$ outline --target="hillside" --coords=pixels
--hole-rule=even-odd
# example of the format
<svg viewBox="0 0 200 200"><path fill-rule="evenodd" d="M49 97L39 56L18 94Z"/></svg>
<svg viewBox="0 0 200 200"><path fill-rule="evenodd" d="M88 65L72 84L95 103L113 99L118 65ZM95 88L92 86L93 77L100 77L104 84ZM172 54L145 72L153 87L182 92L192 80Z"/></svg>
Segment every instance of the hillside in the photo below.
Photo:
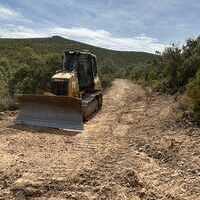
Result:
<svg viewBox="0 0 200 200"><path fill-rule="evenodd" d="M110 86L111 82L116 78L124 78L133 79L134 74L133 70L141 69L154 59L157 55L140 52L128 52L114 51L101 48L66 39L58 36L55 36L51 38L19 39L0 39L0 110L8 109L12 103L12 96L17 93L36 93L42 90L46 90L46 87L50 81L53 74L62 67L62 55L63 51L69 49L84 50L88 50L97 55L98 71L104 88Z"/></svg>
<svg viewBox="0 0 200 200"><path fill-rule="evenodd" d="M156 55L148 53L140 52L126 52L109 50L102 48L97 47L74 41L66 39L63 38L58 36L53 36L55 37L47 38L24 39L0 39L0 52L1 56L6 56L11 57L11 58L15 56L16 52L20 52L25 47L31 47L36 53L44 55L50 53L57 53L62 54L63 51L67 49L72 49L83 50L87 49L96 54L100 63L101 63L102 60L106 61L107 60L112 60L113 64L117 64L118 66L122 66L137 64L142 64L147 62L148 61L153 59Z"/></svg>
<svg viewBox="0 0 200 200"><path fill-rule="evenodd" d="M191 114L186 114L191 119L200 124L200 98L199 94L200 82L200 58L199 54L200 48L200 38L192 39L188 39L185 44L181 48L174 45L165 49L158 57L158 55L141 52L131 52L115 51L101 48L66 39L58 36L48 38L22 39L0 39L0 110L8 109L10 104L8 99L17 93L35 93L46 90L46 86L48 85L54 72L62 67L62 51L69 49L77 49L82 50L86 49L97 55L98 65L98 72L104 88L109 87L112 81L117 78L133 80L134 81L150 87L155 91L170 94L185 94L185 97L181 103L183 112L183 118L185 115L185 111Z"/></svg>

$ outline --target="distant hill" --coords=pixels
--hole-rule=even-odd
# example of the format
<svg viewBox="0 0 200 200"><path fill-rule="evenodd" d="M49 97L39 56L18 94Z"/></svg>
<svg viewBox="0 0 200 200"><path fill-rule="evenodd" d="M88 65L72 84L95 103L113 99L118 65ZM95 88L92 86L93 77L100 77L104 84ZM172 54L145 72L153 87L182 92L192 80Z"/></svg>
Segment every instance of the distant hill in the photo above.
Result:
<svg viewBox="0 0 200 200"><path fill-rule="evenodd" d="M156 55L148 53L140 52L132 52L118 51L110 50L93 46L67 39L63 38L59 36L54 36L50 38L45 38L23 39L0 39L0 54L1 56L5 56L12 59L14 57L15 57L16 52L20 52L24 47L31 47L35 52L39 54L56 53L62 54L63 51L67 49L73 49L82 50L86 49L96 54L98 59L99 63L111 63L112 65L116 65L119 67L127 66L132 65L142 65L156 57Z"/></svg>

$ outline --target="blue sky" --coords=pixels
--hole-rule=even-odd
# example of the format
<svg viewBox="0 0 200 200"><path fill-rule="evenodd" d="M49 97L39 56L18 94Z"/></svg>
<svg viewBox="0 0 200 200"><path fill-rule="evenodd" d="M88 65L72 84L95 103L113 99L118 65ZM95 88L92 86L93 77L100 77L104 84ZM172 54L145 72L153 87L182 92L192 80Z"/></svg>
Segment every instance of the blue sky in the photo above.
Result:
<svg viewBox="0 0 200 200"><path fill-rule="evenodd" d="M196 37L200 32L200 28L199 24L200 20L200 0L110 0L56 0L0 0L0 37L24 38L29 37L43 37L55 35L59 35L67 38L84 42L98 46L116 50L140 51L153 52L157 50L162 50L168 45L173 42L181 44L189 37Z"/></svg>

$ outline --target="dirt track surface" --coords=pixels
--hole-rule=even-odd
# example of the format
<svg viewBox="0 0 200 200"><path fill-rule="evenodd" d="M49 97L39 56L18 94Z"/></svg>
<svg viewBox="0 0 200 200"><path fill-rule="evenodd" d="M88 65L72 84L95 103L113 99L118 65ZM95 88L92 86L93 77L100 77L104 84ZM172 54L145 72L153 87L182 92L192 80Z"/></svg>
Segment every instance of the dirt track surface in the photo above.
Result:
<svg viewBox="0 0 200 200"><path fill-rule="evenodd" d="M78 135L52 130L37 130L10 126L14 117L10 117L0 121L0 199L62 200L66 199L73 200L156 200L200 200L200 130L197 128L184 128L174 123L173 112L174 101L172 97L155 95L144 91L141 87L125 80L116 80L104 96L104 103L102 111L98 114L86 124L84 133Z"/></svg>

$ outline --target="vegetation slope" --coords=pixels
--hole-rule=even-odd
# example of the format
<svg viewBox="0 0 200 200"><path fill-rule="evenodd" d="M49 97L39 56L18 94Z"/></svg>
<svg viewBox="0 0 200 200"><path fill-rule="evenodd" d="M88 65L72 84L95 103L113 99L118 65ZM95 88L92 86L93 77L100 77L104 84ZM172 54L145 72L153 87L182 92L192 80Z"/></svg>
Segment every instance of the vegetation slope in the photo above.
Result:
<svg viewBox="0 0 200 200"><path fill-rule="evenodd" d="M12 98L15 93L35 93L45 88L51 77L55 72L57 70L61 68L62 64L62 55L63 51L69 49L84 50L86 49L96 54L98 59L98 69L104 87L108 87L114 78L132 78L134 73L132 71L146 65L146 63L151 61L158 56L157 55L140 52L128 52L114 51L101 48L66 39L58 36L55 36L50 38L20 39L0 39L0 101L0 109L7 109L12 103Z"/></svg>
<svg viewBox="0 0 200 200"><path fill-rule="evenodd" d="M172 43L172 46L165 49L165 51L160 54L160 56L149 65L145 68L143 68L143 71L140 75L139 79L142 79L145 84L151 86L154 90L172 95L177 94L174 96L178 97L180 105L178 106L184 111L183 114L184 116L187 112L187 117L188 117L199 124L200 120L200 37L196 38L188 39L182 47L178 47Z"/></svg>
<svg viewBox="0 0 200 200"><path fill-rule="evenodd" d="M96 54L98 59L98 70L104 87L108 87L114 78L123 78L133 80L150 87L159 92L177 96L181 97L180 106L195 122L199 122L200 116L200 37L193 39L188 39L182 47L178 47L174 44L164 50L162 53L152 54L141 52L128 52L114 51L93 46L70 40L57 36L51 38L29 39L0 39L0 110L9 108L12 103L12 98L15 93L35 93L41 90L44 90L54 72L62 67L62 51L69 49L73 49L82 50L86 49Z"/></svg>

